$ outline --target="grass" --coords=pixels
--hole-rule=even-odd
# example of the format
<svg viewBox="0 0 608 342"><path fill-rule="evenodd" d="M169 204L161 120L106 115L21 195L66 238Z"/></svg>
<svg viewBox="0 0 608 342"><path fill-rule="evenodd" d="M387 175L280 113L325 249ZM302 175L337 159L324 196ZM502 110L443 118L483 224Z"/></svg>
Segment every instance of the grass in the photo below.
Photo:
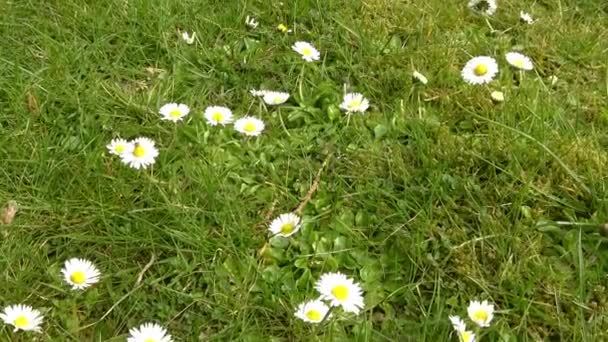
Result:
<svg viewBox="0 0 608 342"><path fill-rule="evenodd" d="M608 339L606 280L606 240L599 227L608 220L606 168L608 160L608 58L607 6L601 1L503 2L494 17L485 18L469 11L464 1L283 1L208 1L115 0L92 2L66 1L0 1L2 12L0 54L0 201L16 200L21 208L12 224L0 226L1 305L27 303L46 312L41 341L124 341L129 328L151 320L161 323L182 341L384 341L456 340L447 317L451 314L465 315L469 299L488 299L499 309L492 327L479 332L482 341L600 341ZM366 309L358 316L339 315L321 326L309 326L292 315L299 302L315 296L314 282L323 272L339 270L358 280L365 290ZM156 139L161 152L154 169L141 172L128 169L106 153L105 146L115 136L130 138L142 135ZM246 139L229 129L210 128L200 116L206 105L229 105L238 116L248 113L264 118L270 129L257 139ZM299 206L325 160L318 189L304 209L305 227L289 241L272 239L261 257L270 218ZM71 292L59 275L63 262L70 257L89 257L103 270L102 282L83 292ZM499 77L489 86L467 86L458 75L463 64L474 55L495 55L502 69ZM367 115L347 118L336 109L345 88L366 94L373 106ZM285 107L267 109L247 93L253 87L288 91L294 96ZM159 121L158 107L172 101L187 103L194 109L187 121L176 125ZM535 70L524 74L508 69L503 54L517 48L535 60ZM297 40L311 41L322 53L322 62L306 65L289 47ZM36 335L15 333L6 325L0 328L1 340L25 341ZM197 31L197 43L188 46L179 39L178 29ZM431 79L428 87L412 84L411 71L418 70ZM529 26L518 22L519 10L530 11L539 21ZM507 101L495 106L488 97L492 89L504 90ZM260 20L260 28L248 31L243 22L248 14ZM282 35L273 28L284 22L296 32ZM552 74L560 79L554 87L547 79Z"/></svg>

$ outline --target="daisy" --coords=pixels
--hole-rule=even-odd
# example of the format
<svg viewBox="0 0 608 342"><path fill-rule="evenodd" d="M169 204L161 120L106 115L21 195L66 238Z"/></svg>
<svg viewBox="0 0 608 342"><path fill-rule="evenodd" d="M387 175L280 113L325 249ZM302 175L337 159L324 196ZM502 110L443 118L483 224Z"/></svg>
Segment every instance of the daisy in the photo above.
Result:
<svg viewBox="0 0 608 342"><path fill-rule="evenodd" d="M144 323L138 327L130 329L129 332L130 336L127 338L127 342L172 342L172 338L164 328L157 324L153 323Z"/></svg>
<svg viewBox="0 0 608 342"><path fill-rule="evenodd" d="M296 317L301 319L306 322L311 323L319 323L323 321L329 310L329 308L323 301L319 300L314 300L312 301L308 301L300 304L297 309L295 313Z"/></svg>
<svg viewBox="0 0 608 342"><path fill-rule="evenodd" d="M284 237L290 236L294 234L299 230L301 225L301 221L300 217L292 213L287 213L281 215L277 218L272 221L269 227L269 231L276 235L280 235Z"/></svg>
<svg viewBox="0 0 608 342"><path fill-rule="evenodd" d="M480 11L484 14L490 16L494 14L496 12L497 8L497 4L496 0L470 0L467 6L471 9Z"/></svg>
<svg viewBox="0 0 608 342"><path fill-rule="evenodd" d="M280 24L277 26L277 30L284 33L291 33L292 31L291 29L287 29L289 28L284 24Z"/></svg>
<svg viewBox="0 0 608 342"><path fill-rule="evenodd" d="M322 275L315 286L315 287L321 294L321 299L329 300L331 306L341 306L345 311L357 314L364 306L362 294L362 291L359 285L354 283L352 279L348 278L343 274L338 272L339 273L327 273Z"/></svg>
<svg viewBox="0 0 608 342"><path fill-rule="evenodd" d="M119 155L133 148L132 143L131 143L124 139L121 139L117 138L119 139L114 139L107 145L106 146L110 154Z"/></svg>
<svg viewBox="0 0 608 342"><path fill-rule="evenodd" d="M369 102L362 94L358 93L349 93L344 95L343 101L340 105L340 108L344 110L348 113L358 112L363 113L369 108Z"/></svg>
<svg viewBox="0 0 608 342"><path fill-rule="evenodd" d="M264 121L253 117L247 116L237 120L234 124L235 128L238 132L242 133L248 136L257 136L261 134L265 127Z"/></svg>
<svg viewBox="0 0 608 342"><path fill-rule="evenodd" d="M526 12L522 11L520 11L520 20L525 23L528 24L533 24L534 22L534 20L530 14Z"/></svg>
<svg viewBox="0 0 608 342"><path fill-rule="evenodd" d="M414 79L415 80L425 85L428 83L428 80L424 75L417 71L414 71L412 75Z"/></svg>
<svg viewBox="0 0 608 342"><path fill-rule="evenodd" d="M164 105L160 108L161 120L167 120L175 122L182 120L186 115L188 115L190 110L188 106L184 104L170 103Z"/></svg>
<svg viewBox="0 0 608 342"><path fill-rule="evenodd" d="M83 289L92 285L99 281L100 272L92 262L84 259L73 258L66 261L64 267L61 272L63 273L65 280L74 290Z"/></svg>
<svg viewBox="0 0 608 342"><path fill-rule="evenodd" d="M259 23L253 17L247 16L246 19L245 24L249 27L253 29L257 28Z"/></svg>
<svg viewBox="0 0 608 342"><path fill-rule="evenodd" d="M290 95L289 93L283 92L270 91L266 91L263 95L263 99L266 104L271 105L279 105L284 103L289 99Z"/></svg>
<svg viewBox="0 0 608 342"><path fill-rule="evenodd" d="M498 66L496 60L493 58L485 56L479 56L473 58L467 62L461 72L462 77L467 83L472 84L480 84L489 83L495 77L498 72Z"/></svg>
<svg viewBox="0 0 608 342"><path fill-rule="evenodd" d="M318 50L313 47L310 43L306 42L298 41L292 47L293 50L299 53L302 57L302 58L308 62L312 62L320 59L320 54Z"/></svg>
<svg viewBox="0 0 608 342"><path fill-rule="evenodd" d="M132 149L125 151L121 156L122 162L136 169L144 169L148 166L155 163L155 159L159 153L157 149L153 140L143 137L135 139L132 143L133 145Z"/></svg>
<svg viewBox="0 0 608 342"><path fill-rule="evenodd" d="M186 43L190 45L193 44L196 36L196 32L193 32L192 36L190 36L188 32L183 32L182 34L182 38Z"/></svg>
<svg viewBox="0 0 608 342"><path fill-rule="evenodd" d="M528 70L528 71L533 69L533 64L530 58L520 53L516 52L509 52L505 54L505 57L508 63L513 66L519 69L524 70Z"/></svg>
<svg viewBox="0 0 608 342"><path fill-rule="evenodd" d="M466 325L462 319L458 316L450 316L449 318L452 324L455 331L457 332L459 339L460 342L474 342L475 340L475 335L472 331L466 330Z"/></svg>
<svg viewBox="0 0 608 342"><path fill-rule="evenodd" d="M40 311L34 309L30 306L19 304L5 307L2 313L0 313L0 319L2 319L4 323L13 326L15 332L19 330L40 332L41 330L40 326L43 320L43 317Z"/></svg>
<svg viewBox="0 0 608 342"><path fill-rule="evenodd" d="M477 324L482 327L489 327L491 322L493 318L494 306L490 304L486 301L481 302L477 301L472 301L469 306L467 310L470 319Z"/></svg>
<svg viewBox="0 0 608 342"><path fill-rule="evenodd" d="M233 122L233 116L232 112L229 108L221 106L211 106L206 108L204 115L210 125L215 126L219 124L224 125L228 124Z"/></svg>
<svg viewBox="0 0 608 342"><path fill-rule="evenodd" d="M503 92L499 91L493 91L490 95L493 101L498 102L503 102L504 100L504 96Z"/></svg>
<svg viewBox="0 0 608 342"><path fill-rule="evenodd" d="M250 92L251 95L255 97L259 97L263 96L270 91L265 90L261 90L251 89Z"/></svg>

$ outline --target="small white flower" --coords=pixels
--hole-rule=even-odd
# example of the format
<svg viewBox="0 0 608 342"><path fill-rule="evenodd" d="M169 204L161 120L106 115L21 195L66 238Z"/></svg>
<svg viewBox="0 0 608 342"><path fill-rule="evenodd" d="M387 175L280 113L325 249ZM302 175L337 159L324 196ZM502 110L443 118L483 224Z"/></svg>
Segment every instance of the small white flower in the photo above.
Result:
<svg viewBox="0 0 608 342"><path fill-rule="evenodd" d="M263 95L263 99L266 104L271 105L279 105L284 103L289 99L290 95L289 93L283 92L270 91L266 91Z"/></svg>
<svg viewBox="0 0 608 342"><path fill-rule="evenodd" d="M260 97L265 95L270 91L265 90L261 90L251 89L250 92L251 95L255 97Z"/></svg>
<svg viewBox="0 0 608 342"><path fill-rule="evenodd" d="M187 115L189 114L190 110L188 106L184 104L169 103L162 106L159 111L161 115L161 120L167 120L175 122L180 121Z"/></svg>
<svg viewBox="0 0 608 342"><path fill-rule="evenodd" d="M72 286L72 289L77 290L86 288L98 282L100 276L100 272L92 262L84 259L73 258L66 261L64 267L61 272L62 272L67 283Z"/></svg>
<svg viewBox="0 0 608 342"><path fill-rule="evenodd" d="M467 310L469 318L478 325L482 327L489 327L491 322L493 318L494 306L490 304L486 301L481 302L477 301L472 301L469 306Z"/></svg>
<svg viewBox="0 0 608 342"><path fill-rule="evenodd" d="M343 101L340 105L340 108L348 113L358 112L363 114L369 107L369 102L362 94L358 93L348 93L344 95Z"/></svg>
<svg viewBox="0 0 608 342"><path fill-rule="evenodd" d="M474 342L475 340L475 335L473 332L466 329L466 325L464 321L458 316L450 316L449 318L452 324L455 331L457 332L459 339L460 342Z"/></svg>
<svg viewBox="0 0 608 342"><path fill-rule="evenodd" d="M159 154L157 149L153 140L143 137L141 137L136 139L132 142L133 146L131 150L125 151L121 156L122 162L127 165L133 168L138 169L144 169L148 166L155 163L155 159Z"/></svg>
<svg viewBox="0 0 608 342"><path fill-rule="evenodd" d="M279 235L286 237L290 236L294 234L300 229L301 225L301 221L300 217L292 213L287 213L281 215L277 218L272 221L269 227L269 230L272 234Z"/></svg>
<svg viewBox="0 0 608 342"><path fill-rule="evenodd" d="M555 86L557 84L558 80L559 80L557 76L553 75L552 75L548 77L549 83L550 81L551 86Z"/></svg>
<svg viewBox="0 0 608 342"><path fill-rule="evenodd" d="M469 9L477 10L481 11L484 14L490 16L494 14L496 12L497 8L497 4L496 0L470 0L468 4Z"/></svg>
<svg viewBox="0 0 608 342"><path fill-rule="evenodd" d="M292 47L293 50L299 53L302 57L302 58L308 62L311 62L316 61L320 59L320 52L309 43L308 42L298 41Z"/></svg>
<svg viewBox="0 0 608 342"><path fill-rule="evenodd" d="M125 140L126 139L121 139L117 138L119 139L114 139L107 145L106 146L110 154L118 155L118 156L127 151L133 148L131 143Z"/></svg>
<svg viewBox="0 0 608 342"><path fill-rule="evenodd" d="M467 83L472 84L480 84L489 83L495 77L498 72L498 65L495 59L490 57L484 56L479 56L473 58L467 62L461 72L462 77Z"/></svg>
<svg viewBox="0 0 608 342"><path fill-rule="evenodd" d="M532 17L529 13L522 11L520 11L520 17L521 21L527 24L533 24L535 20Z"/></svg>
<svg viewBox="0 0 608 342"><path fill-rule="evenodd" d="M414 71L412 75L414 79L415 80L425 85L428 83L428 80L424 75L417 71Z"/></svg>
<svg viewBox="0 0 608 342"><path fill-rule="evenodd" d="M312 301L308 301L300 304L297 309L295 313L296 317L301 319L306 322L311 323L319 323L323 321L329 310L329 308L323 301L319 300L314 300Z"/></svg>
<svg viewBox="0 0 608 342"><path fill-rule="evenodd" d="M248 136L257 136L261 134L265 127L265 125L263 121L257 118L247 116L237 120L234 124L235 130Z"/></svg>
<svg viewBox="0 0 608 342"><path fill-rule="evenodd" d="M516 52L508 52L505 56L506 59L509 64L519 69L528 71L533 69L533 64L530 58L520 53Z"/></svg>
<svg viewBox="0 0 608 342"><path fill-rule="evenodd" d="M504 96L503 92L499 91L493 91L490 95L493 101L498 102L503 102L504 100Z"/></svg>
<svg viewBox="0 0 608 342"><path fill-rule="evenodd" d="M362 291L359 285L354 283L353 279L347 278L344 274L337 272L339 273L329 273L323 274L314 287L321 293L321 299L329 300L331 306L340 306L347 312L359 313L364 306L362 294Z"/></svg>
<svg viewBox="0 0 608 342"><path fill-rule="evenodd" d="M256 18L250 17L249 14L246 18L245 23L247 26L253 29L255 29L257 28L259 23L254 19Z"/></svg>
<svg viewBox="0 0 608 342"><path fill-rule="evenodd" d="M172 337L167 333L166 329L157 324L153 323L144 323L138 327L130 329L129 332L130 336L127 338L127 342L173 342Z"/></svg>
<svg viewBox="0 0 608 342"><path fill-rule="evenodd" d="M6 307L0 315L0 319L6 324L13 326L15 332L19 330L28 331L40 332L41 330L40 326L44 318L43 317L40 311L34 309L27 305L19 304Z"/></svg>
<svg viewBox="0 0 608 342"><path fill-rule="evenodd" d="M204 113L204 116L209 124L213 126L220 125L218 124L225 125L233 122L233 116L232 112L229 108L220 106L211 106L207 107Z"/></svg>
<svg viewBox="0 0 608 342"><path fill-rule="evenodd" d="M182 32L182 38L186 43L190 45L194 43L196 35L196 31L195 33L194 31L191 37L188 32L184 31L186 32Z"/></svg>

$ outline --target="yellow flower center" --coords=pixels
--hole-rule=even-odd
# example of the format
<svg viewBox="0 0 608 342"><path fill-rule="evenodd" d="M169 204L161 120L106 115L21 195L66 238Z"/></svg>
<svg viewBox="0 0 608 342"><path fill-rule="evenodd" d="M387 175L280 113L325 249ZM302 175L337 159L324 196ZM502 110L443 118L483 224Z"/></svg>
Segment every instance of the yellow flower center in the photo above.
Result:
<svg viewBox="0 0 608 342"><path fill-rule="evenodd" d="M474 313L473 317L477 320L481 321L485 321L488 319L488 315L487 312L483 311L478 311Z"/></svg>
<svg viewBox="0 0 608 342"><path fill-rule="evenodd" d="M474 69L474 74L477 76L482 76L486 75L488 71L488 67L486 65L482 64L478 64Z"/></svg>
<svg viewBox="0 0 608 342"><path fill-rule="evenodd" d="M145 342L156 342L156 339L149 338L145 340L143 341Z"/></svg>
<svg viewBox="0 0 608 342"><path fill-rule="evenodd" d="M341 301L348 299L349 293L349 291L347 287L343 285L336 285L331 291L331 292L334 296L336 298Z"/></svg>
<svg viewBox="0 0 608 342"><path fill-rule="evenodd" d="M293 224L291 223L286 223L280 228L280 232L283 234L288 234L292 232L293 232L294 228L295 228Z"/></svg>
<svg viewBox="0 0 608 342"><path fill-rule="evenodd" d="M302 54L306 56L310 56L312 54L312 50L310 48L306 47L302 49Z"/></svg>
<svg viewBox="0 0 608 342"><path fill-rule="evenodd" d="M256 125L250 121L243 126L243 130L247 132L255 132L256 130Z"/></svg>
<svg viewBox="0 0 608 342"><path fill-rule="evenodd" d="M514 61L514 65L519 68L523 69L524 67L524 61L522 59L518 59Z"/></svg>
<svg viewBox="0 0 608 342"><path fill-rule="evenodd" d="M29 325L29 321L27 317L23 315L19 316L13 322L15 327L20 328L24 328L28 326Z"/></svg>
<svg viewBox="0 0 608 342"><path fill-rule="evenodd" d="M275 97L273 101L274 104L278 104L282 103L282 98L279 97Z"/></svg>
<svg viewBox="0 0 608 342"><path fill-rule="evenodd" d="M169 112L169 115L174 118L180 117L182 113L179 109L174 109Z"/></svg>
<svg viewBox="0 0 608 342"><path fill-rule="evenodd" d="M146 152L144 148L140 145L136 145L133 151L133 155L138 158L140 158L144 156Z"/></svg>
<svg viewBox="0 0 608 342"><path fill-rule="evenodd" d="M278 30L283 31L281 32L285 32L287 31L287 27L283 24L281 24L277 26Z"/></svg>
<svg viewBox="0 0 608 342"><path fill-rule="evenodd" d="M119 154L123 153L126 147L124 147L126 146L122 144L115 146L115 152Z"/></svg>
<svg viewBox="0 0 608 342"><path fill-rule="evenodd" d="M84 272L80 271L76 271L70 275L70 280L74 283L78 285L82 284L85 282L86 278Z"/></svg>
<svg viewBox="0 0 608 342"><path fill-rule="evenodd" d="M212 119L217 122L222 122L224 118L224 115L220 112L214 112L212 115Z"/></svg>
<svg viewBox="0 0 608 342"><path fill-rule="evenodd" d="M308 310L310 311L306 312L306 317L311 320L314 321L318 321L322 319L321 313L319 311L312 309L314 310Z"/></svg>
<svg viewBox="0 0 608 342"><path fill-rule="evenodd" d="M350 109L354 109L360 106L361 105L361 101L358 99L354 99L356 100L352 100L348 105L349 110Z"/></svg>
<svg viewBox="0 0 608 342"><path fill-rule="evenodd" d="M462 342L470 342L471 340L472 335L471 334L469 331L463 331L462 333L461 331L460 337Z"/></svg>

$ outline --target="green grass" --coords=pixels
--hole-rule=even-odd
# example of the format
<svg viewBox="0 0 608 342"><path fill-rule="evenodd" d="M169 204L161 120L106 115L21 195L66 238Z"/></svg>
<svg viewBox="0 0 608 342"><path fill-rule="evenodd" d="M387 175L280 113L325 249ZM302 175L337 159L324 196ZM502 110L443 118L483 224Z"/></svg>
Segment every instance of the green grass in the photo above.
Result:
<svg viewBox="0 0 608 342"><path fill-rule="evenodd" d="M41 341L124 341L129 328L151 320L164 324L177 340L188 341L457 341L447 318L451 313L465 316L469 299L488 299L499 309L492 327L479 332L482 341L603 341L608 339L606 276L608 270L607 241L597 226L608 221L606 169L608 162L608 9L602 0L504 1L495 16L486 19L467 10L465 1L284 1L164 1L160 0L56 1L1 1L0 86L0 202L17 201L21 208L11 225L0 226L0 306L23 302L46 312ZM341 271L362 283L367 308L358 316L340 314L319 327L297 320L292 313L301 301L315 297L314 281L326 271ZM106 153L105 146L113 137L133 138L142 135L154 138L161 149L154 169L139 172L126 168ZM268 240L266 227L272 217L295 209L305 196L324 160L328 161L316 193L304 209L305 227L287 243L275 240L261 258L258 252ZM239 116L249 113L266 120L269 129L259 138L246 139L231 130L208 127L201 115L206 105L227 105ZM83 292L71 292L59 275L64 261L72 257L90 258L103 270L102 282ZM501 75L489 86L467 86L458 73L470 56L494 55L501 65ZM366 116L334 115L345 86L368 96L373 106ZM268 110L247 93L253 87L288 91L294 96L286 106ZM173 100L189 104L194 109L187 121L176 124L159 121L158 107ZM521 76L505 65L504 53L518 48L534 60L536 69ZM322 53L322 62L306 65L289 47L297 40L311 41ZM0 328L0 340L25 341L35 335L15 333L5 325ZM178 29L197 31L198 43L188 46L179 39ZM419 70L431 79L427 87L412 84L411 71ZM522 8L540 20L532 26L522 25L517 19ZM488 98L492 88L504 90L507 101L495 106ZM252 31L243 25L247 14L258 18L261 27ZM282 35L273 28L284 22L296 32ZM560 79L554 88L547 79L552 74Z"/></svg>

